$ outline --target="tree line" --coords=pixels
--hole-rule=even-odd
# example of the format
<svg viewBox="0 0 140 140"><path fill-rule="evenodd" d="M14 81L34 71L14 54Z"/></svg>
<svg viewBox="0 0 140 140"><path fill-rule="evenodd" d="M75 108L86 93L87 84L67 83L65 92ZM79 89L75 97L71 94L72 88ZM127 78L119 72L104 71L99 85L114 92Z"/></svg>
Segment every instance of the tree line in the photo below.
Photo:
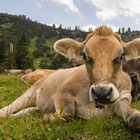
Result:
<svg viewBox="0 0 140 140"><path fill-rule="evenodd" d="M54 69L70 67L69 63L68 65L68 60L66 59L62 56L54 52L53 47L54 42L59 39L69 37L79 41L83 41L86 37L89 32L85 32L80 30L79 26L76 25L74 29L68 28L63 28L62 24L61 23L57 29L54 23L52 27L36 22L38 21L33 21L29 18L28 18L24 15L18 15L20 16L5 14L7 13L0 13L0 71L3 71L5 69L9 69L13 68L22 69L33 68L31 69L38 68L49 68ZM119 28L118 32L121 36L124 42L125 41L126 42L138 37L140 37L140 31L132 31L130 27L126 29L123 27L124 28ZM34 38L35 38L33 50L32 51L32 47L31 43ZM38 63L37 67L36 63Z"/></svg>
<svg viewBox="0 0 140 140"><path fill-rule="evenodd" d="M136 38L140 38L140 31L134 31L130 29L132 28L128 27L127 29L124 27L118 29L118 34L120 34L123 41L126 42L130 41Z"/></svg>
<svg viewBox="0 0 140 140"><path fill-rule="evenodd" d="M57 29L55 25L55 23L52 27L36 22L38 21L33 21L29 18L28 18L24 15L11 15L4 13L0 13L0 50L1 48L0 57L0 70L15 68L20 69L32 68L36 68L34 63L39 60L39 64L37 68L50 68L56 69L62 67L70 67L70 65L68 64L66 59L62 56L58 54L53 51L53 43L58 39L66 37L70 37L80 41L82 40L86 37L87 33L80 30L80 29L77 25L73 31L71 28L63 28L61 24ZM35 42L35 48L36 49L31 52L30 51L31 46L30 43L33 39L33 38L37 38ZM52 39L55 39L50 43L52 44L47 44L47 42Z"/></svg>
<svg viewBox="0 0 140 140"><path fill-rule="evenodd" d="M12 44L14 43L7 44L7 41L2 37L0 37L0 71L2 72L6 69L34 69L34 59L41 58L41 60L39 64L39 68L44 68L57 69L61 67L65 68L71 66L68 64L68 60L62 56L54 52L53 47L51 46L47 46L46 43L46 39L44 38L37 38L35 42L35 47L36 49L31 54L29 50L29 46L30 42L27 38L25 34L23 34L19 39L17 42L17 44Z"/></svg>
<svg viewBox="0 0 140 140"><path fill-rule="evenodd" d="M28 43L29 41L27 39L25 34L22 34L18 41L17 40L17 45L15 45L11 43L9 44L6 39L1 36L0 37L0 51L1 49L0 54L0 71L4 71L4 69L16 69L14 68L23 69L31 68L35 67L33 65L33 60L28 50Z"/></svg>

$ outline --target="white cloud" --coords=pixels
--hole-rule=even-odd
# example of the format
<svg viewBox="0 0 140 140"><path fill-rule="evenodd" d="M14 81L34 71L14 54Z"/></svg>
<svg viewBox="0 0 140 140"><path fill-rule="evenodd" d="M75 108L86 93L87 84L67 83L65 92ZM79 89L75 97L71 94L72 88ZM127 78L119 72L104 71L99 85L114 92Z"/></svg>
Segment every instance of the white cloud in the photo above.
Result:
<svg viewBox="0 0 140 140"><path fill-rule="evenodd" d="M77 13L79 13L79 8L74 4L74 0L51 0L57 3L65 6L71 11Z"/></svg>
<svg viewBox="0 0 140 140"><path fill-rule="evenodd" d="M136 25L140 25L140 18L136 18Z"/></svg>
<svg viewBox="0 0 140 140"><path fill-rule="evenodd" d="M49 23L46 25L53 26L53 24L55 24L56 29L57 28L61 25L60 24L53 23Z"/></svg>
<svg viewBox="0 0 140 140"><path fill-rule="evenodd" d="M92 29L94 31L96 28L96 26L91 24L83 26L82 25L81 30L82 30L87 32ZM109 27L115 32L117 32L119 28L119 27L114 26L110 24L105 25Z"/></svg>
<svg viewBox="0 0 140 140"><path fill-rule="evenodd" d="M108 10L96 11L96 15L99 19L103 20L103 21L112 19L113 18L117 17L117 13L107 9Z"/></svg>
<svg viewBox="0 0 140 140"><path fill-rule="evenodd" d="M72 12L76 13L80 13L79 8L74 4L74 0L33 0L35 5L39 8L42 8L43 4L48 2L51 1L55 2L56 3L67 7L69 11L70 10Z"/></svg>
<svg viewBox="0 0 140 140"><path fill-rule="evenodd" d="M118 32L119 28L119 26L117 27L110 24L107 24L107 26L111 28L114 32Z"/></svg>
<svg viewBox="0 0 140 140"><path fill-rule="evenodd" d="M47 3L47 0L33 0L35 5L36 5L36 7L40 8L38 9L42 8L44 2L46 1Z"/></svg>
<svg viewBox="0 0 140 140"><path fill-rule="evenodd" d="M38 8L42 8L42 5L40 3L36 2L35 4Z"/></svg>
<svg viewBox="0 0 140 140"><path fill-rule="evenodd" d="M139 18L140 20L140 1L136 0L85 0L91 4L93 4L96 8L96 15L99 19L103 20L103 21L112 19L120 16L130 17Z"/></svg>
<svg viewBox="0 0 140 140"><path fill-rule="evenodd" d="M90 24L88 25L82 26L81 29L82 30L87 32L92 29L93 31L96 27L97 26Z"/></svg>

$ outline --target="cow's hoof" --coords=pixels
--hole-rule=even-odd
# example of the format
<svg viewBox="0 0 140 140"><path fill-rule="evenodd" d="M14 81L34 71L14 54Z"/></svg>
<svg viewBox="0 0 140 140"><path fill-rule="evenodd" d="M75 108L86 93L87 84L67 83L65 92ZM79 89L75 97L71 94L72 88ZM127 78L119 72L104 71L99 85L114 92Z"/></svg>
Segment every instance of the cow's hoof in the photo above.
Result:
<svg viewBox="0 0 140 140"><path fill-rule="evenodd" d="M132 117L126 124L127 128L132 132L139 133L140 135L140 115L136 115Z"/></svg>

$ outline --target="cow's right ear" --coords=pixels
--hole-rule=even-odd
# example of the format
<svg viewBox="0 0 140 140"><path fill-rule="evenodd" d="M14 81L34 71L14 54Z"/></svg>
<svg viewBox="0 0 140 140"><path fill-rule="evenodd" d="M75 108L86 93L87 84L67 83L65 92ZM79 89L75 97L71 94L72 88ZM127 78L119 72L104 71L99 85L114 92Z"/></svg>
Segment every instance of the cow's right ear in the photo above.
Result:
<svg viewBox="0 0 140 140"><path fill-rule="evenodd" d="M61 39L55 42L54 46L54 50L62 55L66 57L70 60L75 59L79 59L81 56L82 51L84 47L84 44L76 41L72 39L68 38L64 38L66 39Z"/></svg>

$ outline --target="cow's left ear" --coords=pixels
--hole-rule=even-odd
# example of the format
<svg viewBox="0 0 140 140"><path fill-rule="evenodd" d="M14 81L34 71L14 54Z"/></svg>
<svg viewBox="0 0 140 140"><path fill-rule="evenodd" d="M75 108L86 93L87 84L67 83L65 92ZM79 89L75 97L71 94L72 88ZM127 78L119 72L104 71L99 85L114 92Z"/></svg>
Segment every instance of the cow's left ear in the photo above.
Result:
<svg viewBox="0 0 140 140"><path fill-rule="evenodd" d="M135 39L127 43L123 43L124 49L124 51L126 59L129 58L136 58L140 56L140 39Z"/></svg>
<svg viewBox="0 0 140 140"><path fill-rule="evenodd" d="M81 58L81 54L84 47L84 44L76 41L72 39L68 38L64 38L66 39L61 39L55 42L54 46L54 50L64 56L68 58L69 60L74 59L79 59L80 56Z"/></svg>

